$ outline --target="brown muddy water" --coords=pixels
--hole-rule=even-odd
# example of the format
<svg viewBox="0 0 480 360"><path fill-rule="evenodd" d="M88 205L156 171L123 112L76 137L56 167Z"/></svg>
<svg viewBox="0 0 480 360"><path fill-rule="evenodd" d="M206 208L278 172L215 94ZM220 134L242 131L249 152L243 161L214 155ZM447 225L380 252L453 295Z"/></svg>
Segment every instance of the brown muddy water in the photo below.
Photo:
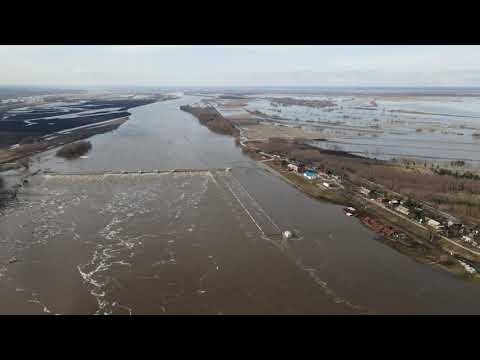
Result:
<svg viewBox="0 0 480 360"><path fill-rule="evenodd" d="M34 167L56 173L35 175L20 192L18 199L3 210L0 216L0 314L371 314L433 314L480 313L480 286L461 280L438 268L417 263L374 239L374 234L355 219L344 216L341 207L311 199L269 172L264 166L245 157L229 137L212 134L191 116L178 110L178 106L199 99L187 96L179 100L153 104L132 110L132 118L115 132L94 136L91 140L93 147L87 158L68 162L48 153L38 157ZM174 168L212 169L188 173L106 175L88 175L89 171L108 170L132 170L141 168L168 170ZM285 229L296 231L295 239L283 241L278 234ZM231 171L213 169L232 167Z"/></svg>

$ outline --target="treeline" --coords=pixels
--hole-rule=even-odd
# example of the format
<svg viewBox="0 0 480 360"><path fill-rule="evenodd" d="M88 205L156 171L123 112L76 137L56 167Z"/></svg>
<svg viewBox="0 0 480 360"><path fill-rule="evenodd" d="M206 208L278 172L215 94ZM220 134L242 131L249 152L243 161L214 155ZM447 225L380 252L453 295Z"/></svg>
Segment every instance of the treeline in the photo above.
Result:
<svg viewBox="0 0 480 360"><path fill-rule="evenodd" d="M239 136L239 130L228 120L223 117L215 108L211 107L194 107L187 105L183 105L179 107L183 111L188 112L195 116L199 121L203 125L207 126L211 131L222 134L235 136Z"/></svg>
<svg viewBox="0 0 480 360"><path fill-rule="evenodd" d="M116 108L121 108L121 110L127 110L131 108L146 105L154 102L157 100L149 98L144 99L112 99L106 100L100 99L87 101L79 106L85 109L85 110L89 109Z"/></svg>
<svg viewBox="0 0 480 360"><path fill-rule="evenodd" d="M436 204L440 208L464 219L464 220L477 222L480 217L480 181L476 180L457 177L448 174L440 175L436 173L431 174L427 174L415 171L408 171L385 166L374 166L374 165L355 170L355 175L365 178L382 185L394 191L431 203Z"/></svg>
<svg viewBox="0 0 480 360"><path fill-rule="evenodd" d="M269 100L279 104L288 106L293 105L315 107L321 108L326 107L336 106L337 105L333 102L329 100L307 100L303 99L287 98L269 98Z"/></svg>
<svg viewBox="0 0 480 360"><path fill-rule="evenodd" d="M456 178L467 179L480 180L480 176L469 171L466 171L462 173L460 173L457 171L453 171L449 169L440 168L436 168L432 170L437 174L440 175L447 175L452 176Z"/></svg>

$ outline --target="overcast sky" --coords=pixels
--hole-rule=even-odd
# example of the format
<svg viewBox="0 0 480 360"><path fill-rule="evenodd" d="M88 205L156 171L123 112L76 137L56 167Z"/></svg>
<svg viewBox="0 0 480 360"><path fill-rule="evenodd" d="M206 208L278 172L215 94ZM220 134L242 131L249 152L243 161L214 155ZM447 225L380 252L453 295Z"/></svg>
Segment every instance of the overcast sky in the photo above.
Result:
<svg viewBox="0 0 480 360"><path fill-rule="evenodd" d="M0 85L54 85L69 86L108 85L199 86L265 86L300 85L385 86L480 86L480 46L172 46L0 46Z"/></svg>

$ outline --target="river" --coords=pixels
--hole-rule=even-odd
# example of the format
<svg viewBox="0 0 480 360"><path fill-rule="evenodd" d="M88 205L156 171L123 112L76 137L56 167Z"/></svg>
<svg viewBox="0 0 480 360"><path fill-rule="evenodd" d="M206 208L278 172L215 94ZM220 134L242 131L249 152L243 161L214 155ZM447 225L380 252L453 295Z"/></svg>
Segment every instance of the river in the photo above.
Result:
<svg viewBox="0 0 480 360"><path fill-rule="evenodd" d="M0 314L338 314L443 314L480 313L480 286L458 279L442 269L417 263L374 239L374 234L356 219L344 216L341 207L309 198L268 171L263 165L244 156L231 137L213 134L189 114L179 110L180 105L197 101L196 97L184 97L177 100L156 103L133 109L129 121L113 132L94 136L90 139L93 147L87 158L69 161L56 158L53 151L37 156L33 167L57 173L50 175L36 175L19 193L18 200L5 209L0 217ZM92 171L154 169L167 170L175 168L213 169L192 173L104 175L88 175ZM285 242L278 234L280 230L294 230L296 237ZM230 167L231 171L213 170Z"/></svg>

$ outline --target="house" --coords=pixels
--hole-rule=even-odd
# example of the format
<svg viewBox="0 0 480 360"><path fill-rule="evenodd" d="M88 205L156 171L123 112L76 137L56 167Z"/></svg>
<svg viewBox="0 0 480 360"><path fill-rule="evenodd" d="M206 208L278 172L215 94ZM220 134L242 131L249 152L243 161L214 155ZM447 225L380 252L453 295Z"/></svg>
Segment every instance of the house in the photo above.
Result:
<svg viewBox="0 0 480 360"><path fill-rule="evenodd" d="M359 192L367 196L369 195L371 191L368 189L362 186L362 188L361 186L359 191L361 191Z"/></svg>
<svg viewBox="0 0 480 360"><path fill-rule="evenodd" d="M409 209L401 205L400 205L396 207L395 210L405 215L409 215L410 211Z"/></svg>
<svg viewBox="0 0 480 360"><path fill-rule="evenodd" d="M293 163L291 163L287 165L288 170L297 172L298 173L303 173L305 170L305 165L301 164Z"/></svg>
<svg viewBox="0 0 480 360"><path fill-rule="evenodd" d="M442 227L440 223L440 222L437 221L432 219L428 219L427 221L427 225L435 229L436 230L442 229L440 228Z"/></svg>

